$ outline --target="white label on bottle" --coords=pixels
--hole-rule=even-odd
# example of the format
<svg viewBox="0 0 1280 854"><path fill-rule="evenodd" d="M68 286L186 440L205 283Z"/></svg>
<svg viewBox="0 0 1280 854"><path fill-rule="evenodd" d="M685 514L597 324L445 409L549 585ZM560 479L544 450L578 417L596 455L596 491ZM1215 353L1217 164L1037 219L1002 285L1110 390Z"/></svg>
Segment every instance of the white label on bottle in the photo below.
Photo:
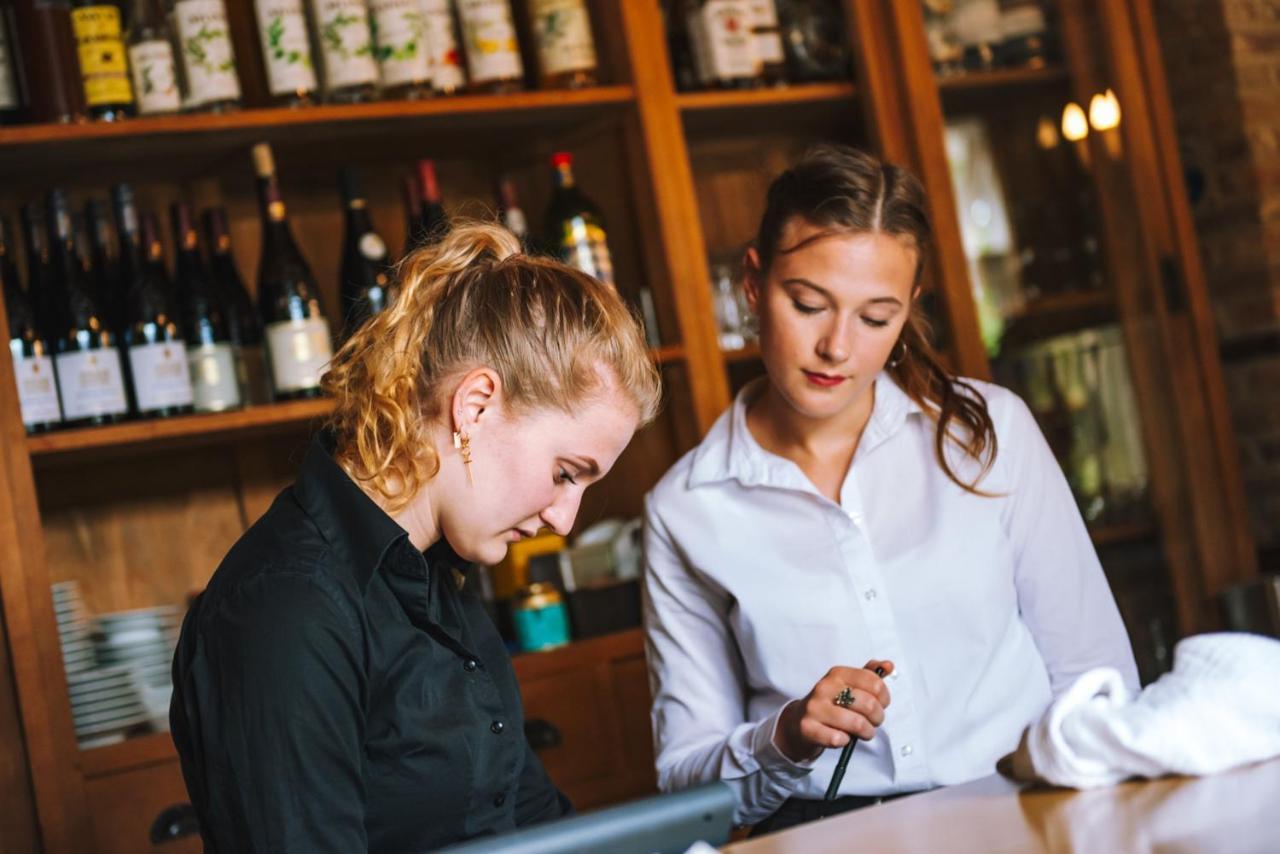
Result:
<svg viewBox="0 0 1280 854"><path fill-rule="evenodd" d="M371 261L381 261L386 258L387 254L386 246L383 240L374 232L368 232L361 236L358 244L361 255L365 258Z"/></svg>
<svg viewBox="0 0 1280 854"><path fill-rule="evenodd" d="M758 60L768 64L784 63L784 51L779 29L779 24L775 0L750 0L749 9L754 37L755 47Z"/></svg>
<svg viewBox="0 0 1280 854"><path fill-rule="evenodd" d="M466 86L466 76L461 66L460 54L453 24L453 15L448 0L418 0L423 13L430 53L434 87L437 91L448 92L459 90Z"/></svg>
<svg viewBox="0 0 1280 854"><path fill-rule="evenodd" d="M53 360L48 356L23 356L19 348L14 354L13 362L21 413L24 425L61 421L61 416Z"/></svg>
<svg viewBox="0 0 1280 854"><path fill-rule="evenodd" d="M705 78L707 82L756 76L759 63L751 26L751 17L747 4L733 0L709 0L694 15L697 20L697 30L700 36L700 54L705 64Z"/></svg>
<svg viewBox="0 0 1280 854"><path fill-rule="evenodd" d="M588 15L584 0L533 0L532 10L541 66L544 74L550 75L596 69L597 58Z"/></svg>
<svg viewBox="0 0 1280 854"><path fill-rule="evenodd" d="M275 390L279 392L290 392L317 387L333 354L328 324L324 319L314 318L302 320L289 320L268 324L265 328Z"/></svg>
<svg viewBox="0 0 1280 854"><path fill-rule="evenodd" d="M139 112L143 114L174 112L181 108L181 96L177 85L172 48L168 42L163 40L151 40L137 43L129 47L129 56Z"/></svg>
<svg viewBox="0 0 1280 854"><path fill-rule="evenodd" d="M308 31L302 0L254 0L271 93L275 95L288 95L298 92L310 92L318 88L310 50Z"/></svg>
<svg viewBox="0 0 1280 854"><path fill-rule="evenodd" d="M611 256L604 230L597 224L588 222L580 217L576 217L564 224L564 233L561 246L562 258L568 264L606 284L613 284L614 280Z"/></svg>
<svg viewBox="0 0 1280 854"><path fill-rule="evenodd" d="M189 91L187 107L196 107L215 102L240 99L241 93L225 7L223 0L178 0L174 7L176 26Z"/></svg>
<svg viewBox="0 0 1280 854"><path fill-rule="evenodd" d="M226 343L208 343L187 349L187 355L190 371L191 384L194 392L195 408L199 411L215 412L238 407L241 403L240 387L233 347Z"/></svg>
<svg viewBox="0 0 1280 854"><path fill-rule="evenodd" d="M144 413L163 408L190 405L194 402L184 344L180 342L162 342L129 347L129 357L139 411Z"/></svg>
<svg viewBox="0 0 1280 854"><path fill-rule="evenodd" d="M87 417L122 414L128 411L118 350L114 347L58 354L55 358L63 413L67 420L76 420Z"/></svg>
<svg viewBox="0 0 1280 854"><path fill-rule="evenodd" d="M9 37L2 13L0 13L0 109L15 109L20 106L19 92L15 75L13 54L8 41Z"/></svg>
<svg viewBox="0 0 1280 854"><path fill-rule="evenodd" d="M514 26L508 0L458 0L457 5L459 12L471 80L476 84L523 77L523 70Z"/></svg>
<svg viewBox="0 0 1280 854"><path fill-rule="evenodd" d="M373 26L375 49L385 86L393 86L431 81L432 73L430 47L426 29L425 14L418 0L370 0L370 10Z"/></svg>
<svg viewBox="0 0 1280 854"><path fill-rule="evenodd" d="M378 83L378 67L375 59L367 8L363 0L312 0L319 42L324 64L325 83L328 90Z"/></svg>

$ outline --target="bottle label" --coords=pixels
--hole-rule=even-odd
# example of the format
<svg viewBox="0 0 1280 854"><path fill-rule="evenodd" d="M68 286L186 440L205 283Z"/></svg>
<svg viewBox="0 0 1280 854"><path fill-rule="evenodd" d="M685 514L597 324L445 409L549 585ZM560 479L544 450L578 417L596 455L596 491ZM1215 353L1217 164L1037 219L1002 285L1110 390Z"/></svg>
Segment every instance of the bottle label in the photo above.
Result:
<svg viewBox="0 0 1280 854"><path fill-rule="evenodd" d="M591 70L597 68L597 57L588 14L584 0L534 0L532 8L540 62L544 74L549 75Z"/></svg>
<svg viewBox="0 0 1280 854"><path fill-rule="evenodd" d="M425 14L418 0L372 0L370 7L376 53L384 85L389 86L430 82L432 75L430 48L427 36Z"/></svg>
<svg viewBox="0 0 1280 854"><path fill-rule="evenodd" d="M0 110L15 109L20 106L19 91L14 69L14 58L9 42L9 31L4 22L3 13L0 13Z"/></svg>
<svg viewBox="0 0 1280 854"><path fill-rule="evenodd" d="M329 90L378 82L378 67L375 60L367 7L363 0L312 0L324 65L325 85Z"/></svg>
<svg viewBox="0 0 1280 854"><path fill-rule="evenodd" d="M164 408L191 405L194 400L184 345L180 342L162 342L129 347L129 356L139 411L144 413Z"/></svg>
<svg viewBox="0 0 1280 854"><path fill-rule="evenodd" d="M779 22L775 0L749 0L749 10L757 59L766 64L779 64L785 62L784 51L779 29Z"/></svg>
<svg viewBox="0 0 1280 854"><path fill-rule="evenodd" d="M134 100L127 65L127 55L121 32L121 18L119 9L111 4L74 8L71 13L72 23L87 103L89 107L128 104Z"/></svg>
<svg viewBox="0 0 1280 854"><path fill-rule="evenodd" d="M614 284L611 255L607 245L606 234L600 225L584 221L580 218L574 218L564 223L561 244L561 257L564 262L593 277L606 284Z"/></svg>
<svg viewBox="0 0 1280 854"><path fill-rule="evenodd" d="M265 329L274 385L276 392L288 392L316 388L332 357L332 349L329 327L325 320L318 318L301 320L289 320L268 324Z"/></svg>
<svg viewBox="0 0 1280 854"><path fill-rule="evenodd" d="M453 24L453 15L448 0L419 0L423 14L430 54L434 87L437 91L450 92L466 87L466 76L462 68L459 48Z"/></svg>
<svg viewBox="0 0 1280 854"><path fill-rule="evenodd" d="M63 413L67 420L76 420L87 417L122 414L128 412L119 353L115 347L58 354L55 358Z"/></svg>
<svg viewBox="0 0 1280 854"><path fill-rule="evenodd" d="M58 389L55 377L53 360L48 356L35 356L27 357L16 353L13 362L21 413L24 425L29 425L61 421L61 410L58 398Z"/></svg>
<svg viewBox="0 0 1280 854"><path fill-rule="evenodd" d="M276 96L315 91L317 83L310 50L307 26L302 0L255 0L255 5L271 93Z"/></svg>
<svg viewBox="0 0 1280 854"><path fill-rule="evenodd" d="M358 246L362 256L368 260L377 262L385 259L387 255L387 248L380 236L373 232L368 232L361 236Z"/></svg>
<svg viewBox="0 0 1280 854"><path fill-rule="evenodd" d="M691 30L698 37L695 51L700 77L706 82L757 76L759 64L751 25L751 15L745 3L734 0L709 0L701 8L691 14Z"/></svg>
<svg viewBox="0 0 1280 854"><path fill-rule="evenodd" d="M240 382L233 347L226 343L208 343L187 349L191 385L194 393L195 408L199 411L214 412L239 407L241 403Z"/></svg>
<svg viewBox="0 0 1280 854"><path fill-rule="evenodd" d="M464 35L469 74L473 83L483 83L523 77L523 70L514 26L508 0L458 0L457 6Z"/></svg>
<svg viewBox="0 0 1280 854"><path fill-rule="evenodd" d="M241 93L225 6L223 0L179 0L174 7L176 26L189 92L186 106L193 108L216 102L240 100Z"/></svg>
<svg viewBox="0 0 1280 854"><path fill-rule="evenodd" d="M165 40L150 40L133 44L129 49L129 59L133 74L133 80L140 114L150 114L174 112L181 108L181 98L176 79L172 46Z"/></svg>

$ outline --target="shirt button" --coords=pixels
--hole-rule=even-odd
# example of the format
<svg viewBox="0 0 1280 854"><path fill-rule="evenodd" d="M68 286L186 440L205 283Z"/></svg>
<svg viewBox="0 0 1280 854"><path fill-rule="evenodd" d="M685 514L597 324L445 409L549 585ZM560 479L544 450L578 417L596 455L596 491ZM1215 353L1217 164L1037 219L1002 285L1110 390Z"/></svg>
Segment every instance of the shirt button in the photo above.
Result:
<svg viewBox="0 0 1280 854"><path fill-rule="evenodd" d="M464 670L468 672L474 672L478 667L478 662L473 659L468 659L464 661L463 666Z"/></svg>
<svg viewBox="0 0 1280 854"><path fill-rule="evenodd" d="M868 589L864 594L864 598L869 601L874 600L877 596L876 589Z"/></svg>
<svg viewBox="0 0 1280 854"><path fill-rule="evenodd" d="M499 793L494 797L493 802L494 806L500 808L505 804L506 799L505 794Z"/></svg>
<svg viewBox="0 0 1280 854"><path fill-rule="evenodd" d="M887 677L892 681L895 682L899 679L899 674L896 670Z"/></svg>
<svg viewBox="0 0 1280 854"><path fill-rule="evenodd" d="M900 751L901 756L905 758L911 756L913 752L913 747L909 744L903 746Z"/></svg>
<svg viewBox="0 0 1280 854"><path fill-rule="evenodd" d="M505 725L501 720L496 720L491 723L490 729L493 734L500 734L505 730Z"/></svg>

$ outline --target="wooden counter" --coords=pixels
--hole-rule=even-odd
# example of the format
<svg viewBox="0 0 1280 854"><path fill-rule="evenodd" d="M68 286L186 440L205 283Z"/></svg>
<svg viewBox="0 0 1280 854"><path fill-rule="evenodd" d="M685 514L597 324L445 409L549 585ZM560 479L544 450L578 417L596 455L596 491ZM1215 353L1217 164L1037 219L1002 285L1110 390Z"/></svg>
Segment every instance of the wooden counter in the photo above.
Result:
<svg viewBox="0 0 1280 854"><path fill-rule="evenodd" d="M1201 778L1169 778L1095 790L1025 789L998 776L911 797L726 847L735 854L777 854L862 851L890 854L897 852L1053 852L1151 852L1280 852L1280 758L1224 774Z"/></svg>

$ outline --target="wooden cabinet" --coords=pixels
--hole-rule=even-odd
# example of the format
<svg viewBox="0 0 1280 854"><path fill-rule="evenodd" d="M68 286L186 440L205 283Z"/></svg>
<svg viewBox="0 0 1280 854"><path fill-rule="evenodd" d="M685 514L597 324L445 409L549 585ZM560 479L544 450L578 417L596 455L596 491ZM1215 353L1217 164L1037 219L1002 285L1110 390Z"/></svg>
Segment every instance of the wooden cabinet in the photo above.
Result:
<svg viewBox="0 0 1280 854"><path fill-rule="evenodd" d="M854 79L763 90L679 93L674 88L659 0L592 0L604 65L601 86L574 92L530 92L292 110L249 108L237 113L137 119L118 124L0 128L0 210L57 185L100 196L112 181L132 181L145 207L182 199L228 207L237 263L252 288L259 232L247 148L258 140L272 142L299 243L315 269L330 317L337 317L336 277L341 227L335 172L345 162L365 169L373 221L392 248L404 243L395 179L416 156L434 157L450 208L479 215L498 171L514 174L526 211L540 212L549 196L548 154L563 147L576 153L579 182L604 210L622 293L635 301L646 290L655 303L666 399L661 418L637 437L606 481L586 494L581 520L639 513L644 492L709 428L735 389L760 370L757 350L719 348L708 264L735 259L755 227L767 181L805 146L824 139L866 146L912 168L927 185L937 235L926 281L939 341L958 372L979 378L1004 377L984 338L981 267L967 251L948 129L966 115L984 121L994 150L1013 151L1037 110L1113 89L1123 112L1117 135L1095 134L1084 143L1091 169L1079 175L1098 221L1100 290L1040 303L1002 318L1031 343L1079 323L1112 322L1133 379L1135 421L1151 481L1139 519L1094 529L1136 643L1149 650L1213 623L1211 604L1218 590L1255 572L1204 285L1186 205L1148 0L1057 0L1063 61L1032 72L989 72L939 81L931 67L920 6L911 0L842 0ZM0 353L0 598L7 655L0 655L1 826L14 841L39 836L46 851L113 850L106 839L135 834L175 792L172 747L163 733L85 751L77 746L49 585L77 579L92 612L174 604L205 581L227 548L291 479L309 431L329 410L324 400L24 437L8 351ZM653 790L647 680L635 632L517 660L533 736L553 777L584 808ZM248 0L228 0L234 33L246 28ZM254 63L257 47L239 34L236 54ZM1037 204L1058 204L1050 191L1038 188Z"/></svg>

